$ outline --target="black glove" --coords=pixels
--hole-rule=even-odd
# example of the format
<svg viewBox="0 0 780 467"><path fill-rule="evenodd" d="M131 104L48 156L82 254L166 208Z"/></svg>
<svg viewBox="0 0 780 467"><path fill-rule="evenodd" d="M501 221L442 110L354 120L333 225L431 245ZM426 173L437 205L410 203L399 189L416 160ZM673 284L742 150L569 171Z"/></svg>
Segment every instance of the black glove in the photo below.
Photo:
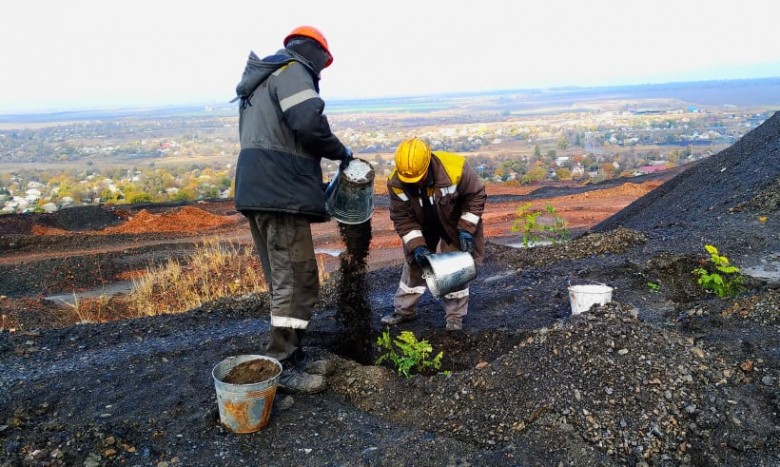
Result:
<svg viewBox="0 0 780 467"><path fill-rule="evenodd" d="M469 253L473 255L475 251L475 240L472 234L464 230L459 230L459 236L460 246L461 250Z"/></svg>
<svg viewBox="0 0 780 467"><path fill-rule="evenodd" d="M341 162L339 168L340 172L341 171L347 170L346 169L353 158L353 154L351 150L349 148L345 148L346 152L346 154L344 158Z"/></svg>
<svg viewBox="0 0 780 467"><path fill-rule="evenodd" d="M415 262L421 267L428 264L428 260L427 257L432 254L427 247L423 246L419 246L414 250L413 254Z"/></svg>

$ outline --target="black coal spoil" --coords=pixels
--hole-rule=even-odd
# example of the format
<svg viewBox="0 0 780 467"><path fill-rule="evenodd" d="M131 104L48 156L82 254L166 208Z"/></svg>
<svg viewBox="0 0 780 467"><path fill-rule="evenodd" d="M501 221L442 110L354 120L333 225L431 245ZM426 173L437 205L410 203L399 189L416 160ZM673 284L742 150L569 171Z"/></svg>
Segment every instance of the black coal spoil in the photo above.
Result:
<svg viewBox="0 0 780 467"><path fill-rule="evenodd" d="M340 256L341 280L338 287L338 305L337 318L343 326L344 335L336 352L364 364L371 363L371 353L370 322L371 310L367 297L366 274L367 265L366 261L372 236L371 231L371 220L358 224L339 224L340 234L347 248Z"/></svg>

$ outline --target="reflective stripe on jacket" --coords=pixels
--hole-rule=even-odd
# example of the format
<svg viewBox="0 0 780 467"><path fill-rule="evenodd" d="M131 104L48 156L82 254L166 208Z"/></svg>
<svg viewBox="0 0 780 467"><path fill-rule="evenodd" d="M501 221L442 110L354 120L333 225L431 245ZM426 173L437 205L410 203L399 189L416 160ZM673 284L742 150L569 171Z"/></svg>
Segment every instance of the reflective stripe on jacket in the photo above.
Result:
<svg viewBox="0 0 780 467"><path fill-rule="evenodd" d="M284 212L307 215L314 221L323 221L329 218L325 210L321 158L339 160L345 158L346 148L332 132L326 117L323 113L325 105L318 92L318 76L304 58L287 49L282 49L277 54L261 60L254 54L250 55L243 77L237 88L241 103L239 110L239 131L241 148L236 168L235 193L235 205L239 211L250 210Z"/></svg>

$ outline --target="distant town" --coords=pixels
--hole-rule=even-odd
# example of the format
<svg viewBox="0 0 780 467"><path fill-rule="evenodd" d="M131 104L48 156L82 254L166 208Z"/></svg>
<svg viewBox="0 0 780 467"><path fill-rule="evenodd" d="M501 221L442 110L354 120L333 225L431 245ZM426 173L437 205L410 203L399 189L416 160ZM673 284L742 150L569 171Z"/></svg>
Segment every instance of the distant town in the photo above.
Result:
<svg viewBox="0 0 780 467"><path fill-rule="evenodd" d="M559 181L594 183L618 177L631 177L679 166L713 155L733 144L780 108L780 79L736 82L690 84L687 89L620 88L525 91L328 103L326 112L334 132L361 158L373 164L379 181L391 171L393 150L402 139L413 135L429 140L433 149L465 154L480 176L490 183L523 185ZM185 201L230 197L236 157L239 151L237 110L231 105L221 104L174 110L75 112L71 114L0 116L0 213L50 212L76 205ZM322 160L326 179L333 175L337 164Z"/></svg>

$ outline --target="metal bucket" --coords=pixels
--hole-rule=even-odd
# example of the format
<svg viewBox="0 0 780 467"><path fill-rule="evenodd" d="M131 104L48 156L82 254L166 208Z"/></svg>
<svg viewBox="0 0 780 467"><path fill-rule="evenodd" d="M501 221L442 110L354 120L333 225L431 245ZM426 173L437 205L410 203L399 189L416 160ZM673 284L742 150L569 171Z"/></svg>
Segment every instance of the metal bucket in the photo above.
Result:
<svg viewBox="0 0 780 467"><path fill-rule="evenodd" d="M589 310L594 305L602 305L611 302L612 296L613 288L604 284L598 283L594 284L572 285L568 287L572 312L572 316Z"/></svg>
<svg viewBox="0 0 780 467"><path fill-rule="evenodd" d="M270 417L273 402L282 368L281 362L273 358L260 355L241 355L228 357L213 368L212 373L216 391L221 423L234 433L250 433L258 431L267 425ZM274 377L260 382L248 384L233 384L222 381L233 368L243 363L260 359L269 360L279 368Z"/></svg>
<svg viewBox="0 0 780 467"><path fill-rule="evenodd" d="M338 171L326 189L326 209L330 216L338 222L344 224L361 224L370 219L374 211L373 202L373 184L375 173L371 164L363 160L354 158L346 168Z"/></svg>
<svg viewBox="0 0 780 467"><path fill-rule="evenodd" d="M473 257L467 252L456 251L452 252L434 254L427 256L427 264L422 266L423 276L431 293L438 298L458 289L476 277L476 266Z"/></svg>

